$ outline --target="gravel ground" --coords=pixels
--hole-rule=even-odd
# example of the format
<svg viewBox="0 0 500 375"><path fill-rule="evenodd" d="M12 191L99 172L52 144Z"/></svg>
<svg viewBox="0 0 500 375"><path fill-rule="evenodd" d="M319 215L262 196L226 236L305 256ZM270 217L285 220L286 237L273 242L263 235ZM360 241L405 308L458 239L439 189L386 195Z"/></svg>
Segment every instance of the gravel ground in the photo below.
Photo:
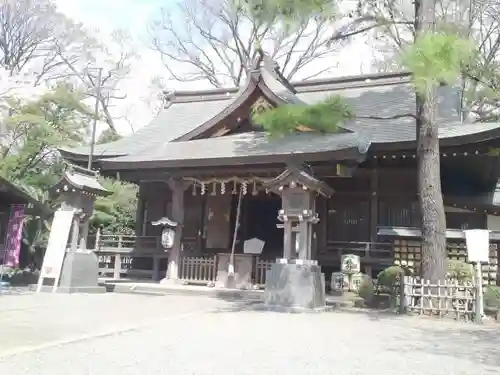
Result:
<svg viewBox="0 0 500 375"><path fill-rule="evenodd" d="M500 373L500 329L495 326L484 326L425 318L401 317L379 313L332 312L317 314L288 314L254 311L250 308L204 297L165 296L161 297L107 294L99 296L62 296L52 295L0 296L0 374L18 375L90 375L154 375L158 374L181 375L277 374L318 375L326 374L345 375L363 374L398 375L475 375Z"/></svg>

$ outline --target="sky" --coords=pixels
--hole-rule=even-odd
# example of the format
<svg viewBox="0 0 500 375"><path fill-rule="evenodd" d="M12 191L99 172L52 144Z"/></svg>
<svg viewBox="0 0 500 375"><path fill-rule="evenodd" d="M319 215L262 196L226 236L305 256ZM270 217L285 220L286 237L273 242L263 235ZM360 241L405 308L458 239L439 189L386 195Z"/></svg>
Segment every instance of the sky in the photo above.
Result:
<svg viewBox="0 0 500 375"><path fill-rule="evenodd" d="M135 130L147 124L153 117L151 110L145 103L143 99L151 94L150 79L156 76L165 76L165 71L158 53L150 49L147 45L148 38L147 25L161 7L172 6L176 0L56 0L59 10L74 20L80 22L89 29L98 29L102 34L107 34L116 29L128 30L132 36L138 40L138 51L141 58L136 62L127 81L122 83L122 91L127 93L127 98L119 103L120 108L114 108L117 113L126 114L129 121L118 120L117 125L119 132L125 134L131 132L130 121ZM339 67L331 74L336 76L349 75L370 72L371 51L365 44L357 42L347 46L336 58ZM170 88L195 89L208 88L199 84L190 84L175 82L169 82Z"/></svg>

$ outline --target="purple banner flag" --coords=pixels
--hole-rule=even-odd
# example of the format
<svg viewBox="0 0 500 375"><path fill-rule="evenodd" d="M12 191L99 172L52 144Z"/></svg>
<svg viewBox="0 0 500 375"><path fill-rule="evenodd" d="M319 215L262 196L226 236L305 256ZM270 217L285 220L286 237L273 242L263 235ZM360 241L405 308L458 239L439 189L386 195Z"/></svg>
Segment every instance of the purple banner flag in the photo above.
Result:
<svg viewBox="0 0 500 375"><path fill-rule="evenodd" d="M25 205L12 205L11 208L5 241L4 264L9 267L16 267L19 265L23 225L25 209Z"/></svg>

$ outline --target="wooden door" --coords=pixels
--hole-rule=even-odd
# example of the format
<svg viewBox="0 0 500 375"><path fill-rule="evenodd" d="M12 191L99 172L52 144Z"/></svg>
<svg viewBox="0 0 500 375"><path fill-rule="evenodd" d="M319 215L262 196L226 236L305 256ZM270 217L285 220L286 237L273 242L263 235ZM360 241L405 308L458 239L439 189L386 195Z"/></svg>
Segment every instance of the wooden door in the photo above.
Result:
<svg viewBox="0 0 500 375"><path fill-rule="evenodd" d="M362 242L369 241L370 237L369 208L369 200L361 198L343 198L338 196L328 201L327 230L327 243L344 242Z"/></svg>

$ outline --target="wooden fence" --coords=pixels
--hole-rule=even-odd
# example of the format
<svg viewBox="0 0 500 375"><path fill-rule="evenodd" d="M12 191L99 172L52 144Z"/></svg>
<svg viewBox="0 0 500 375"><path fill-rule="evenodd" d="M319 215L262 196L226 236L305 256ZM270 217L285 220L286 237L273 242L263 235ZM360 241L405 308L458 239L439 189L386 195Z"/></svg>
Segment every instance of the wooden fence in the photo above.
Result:
<svg viewBox="0 0 500 375"><path fill-rule="evenodd" d="M204 284L206 285L215 283L217 275L217 256L215 255L208 257L202 257L186 256L182 257L181 264L179 270L179 278L187 283L194 284Z"/></svg>
<svg viewBox="0 0 500 375"><path fill-rule="evenodd" d="M416 313L420 315L426 315L442 317L451 317L457 320L471 321L482 318L477 315L476 305L478 290L476 283L461 283L449 280L435 284L431 284L430 281L424 281L418 278L406 276L402 278L399 289L399 297L397 300L400 313Z"/></svg>

